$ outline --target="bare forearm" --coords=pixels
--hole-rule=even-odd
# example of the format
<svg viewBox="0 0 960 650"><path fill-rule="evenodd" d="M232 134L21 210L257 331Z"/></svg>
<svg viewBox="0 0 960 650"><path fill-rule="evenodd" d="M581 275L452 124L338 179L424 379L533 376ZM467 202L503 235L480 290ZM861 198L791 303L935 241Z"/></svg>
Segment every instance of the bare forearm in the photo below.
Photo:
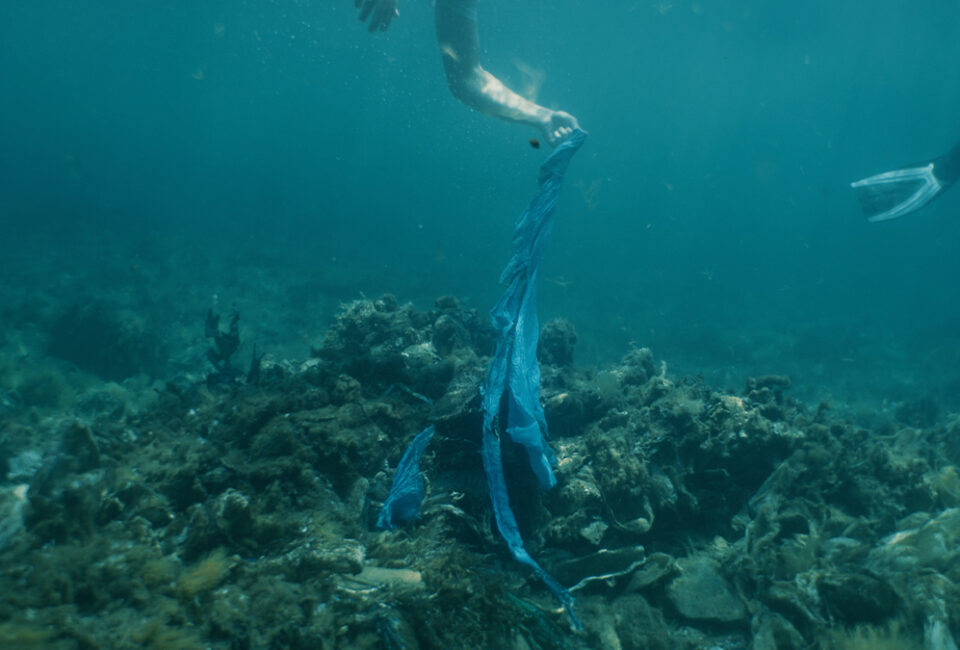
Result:
<svg viewBox="0 0 960 650"><path fill-rule="evenodd" d="M455 96L465 104L485 114L507 120L540 127L550 116L549 110L523 97L509 88L489 72L478 66L463 78L455 79L450 77L450 86Z"/></svg>
<svg viewBox="0 0 960 650"><path fill-rule="evenodd" d="M576 119L567 113L547 109L519 95L482 67L476 18L476 0L436 0L435 7L437 38L449 87L456 98L465 104L488 115L533 126L541 130L550 144L554 146L578 127Z"/></svg>
<svg viewBox="0 0 960 650"><path fill-rule="evenodd" d="M454 96L465 104L483 113L503 119L540 126L548 116L548 111L519 95L507 87L498 79L484 69L481 64L476 12L476 0L437 0L435 9L437 36L448 84Z"/></svg>

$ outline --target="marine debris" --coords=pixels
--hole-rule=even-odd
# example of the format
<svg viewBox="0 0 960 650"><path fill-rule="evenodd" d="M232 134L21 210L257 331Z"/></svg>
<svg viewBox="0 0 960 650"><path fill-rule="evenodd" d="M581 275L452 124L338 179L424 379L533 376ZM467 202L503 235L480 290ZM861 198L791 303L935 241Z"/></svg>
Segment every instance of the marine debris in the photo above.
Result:
<svg viewBox="0 0 960 650"><path fill-rule="evenodd" d="M416 436L399 463L388 496L381 509L376 526L382 529L394 529L397 523L411 522L417 517L424 495L424 481L420 474L419 461L435 432L433 426L429 426Z"/></svg>
<svg viewBox="0 0 960 650"><path fill-rule="evenodd" d="M575 628L582 627L573 609L573 599L569 592L538 564L525 548L519 526L511 506L502 457L500 433L505 432L513 442L526 448L530 468L544 490L556 484L552 465L556 460L546 440L547 425L540 402L540 370L538 356L539 327L536 309L536 283L539 269L552 226L556 204L569 161L585 140L585 132L576 129L541 166L538 192L517 222L514 233L514 254L500 277L506 288L491 314L492 324L499 334L496 349L481 387L483 418L482 458L497 528L515 559L531 568L565 607ZM381 511L377 527L394 528L393 519L410 520L416 516L423 496L422 480L419 475L419 459L434 432L430 427L416 437L401 460L389 495Z"/></svg>
<svg viewBox="0 0 960 650"><path fill-rule="evenodd" d="M586 139L586 134L577 128L541 166L538 192L517 222L514 232L514 252L499 280L507 286L491 313L492 324L499 334L497 346L481 389L483 418L482 455L496 525L514 558L532 569L563 605L577 630L582 627L573 610L573 600L569 592L536 562L525 547L520 529L511 505L502 456L501 433L506 433L512 442L525 448L529 466L542 489L550 489L557 483L552 467L556 459L546 440L547 424L540 398L540 369L537 353L540 328L536 310L537 281L540 266L552 228L556 205L565 173L570 161Z"/></svg>

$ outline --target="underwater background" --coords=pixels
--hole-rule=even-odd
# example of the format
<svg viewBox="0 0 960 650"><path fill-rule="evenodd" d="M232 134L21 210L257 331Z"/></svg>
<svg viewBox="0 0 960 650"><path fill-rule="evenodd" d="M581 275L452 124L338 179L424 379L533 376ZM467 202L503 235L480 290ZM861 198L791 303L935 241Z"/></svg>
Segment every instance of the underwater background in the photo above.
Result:
<svg viewBox="0 0 960 650"><path fill-rule="evenodd" d="M954 406L958 392L957 199L949 194L917 215L883 224L866 224L848 184L854 179L945 152L958 137L960 5L947 1L889 2L754 3L733 2L480 3L481 41L486 68L547 104L573 112L592 136L569 176L541 287L540 314L568 318L579 331L581 362L606 362L619 358L630 342L651 347L677 369L737 387L750 372L785 372L806 397L895 402L929 396ZM6 283L68 302L80 294L149 295L134 306L163 333L176 320L200 319L212 294L240 308L250 335L265 351L306 353L294 339L318 335L339 300L388 292L422 305L447 292L484 311L494 303L514 221L531 193L543 153L527 146L531 130L484 117L460 105L445 88L428 2L407 2L387 33L368 35L348 2L227 2L95 5L55 1L5 4L1 10L0 79L5 119L0 122L0 238Z"/></svg>
<svg viewBox="0 0 960 650"><path fill-rule="evenodd" d="M474 397L494 340L485 321L511 250L514 222L532 196L549 147L531 148L532 129L483 116L454 100L444 79L429 0L404 0L388 32L370 35L349 0L82 3L48 0L0 5L0 575L0 647L578 647L675 648L950 647L959 629L960 413L960 195L949 192L916 214L873 225L864 219L849 182L947 152L960 138L960 3L953 1L479 1L483 66L523 94L575 115L590 136L569 167L540 277L538 311L548 344L542 395L558 460L558 488L541 497L506 453L511 497L529 550L578 597L586 631L573 638L549 595L508 559L494 530L472 431L479 431ZM429 422L439 431L425 462L429 495L414 531L376 532L373 525L404 447ZM721 614L684 609L713 586ZM647 621L648 637L604 617ZM605 578L608 550L618 571Z"/></svg>

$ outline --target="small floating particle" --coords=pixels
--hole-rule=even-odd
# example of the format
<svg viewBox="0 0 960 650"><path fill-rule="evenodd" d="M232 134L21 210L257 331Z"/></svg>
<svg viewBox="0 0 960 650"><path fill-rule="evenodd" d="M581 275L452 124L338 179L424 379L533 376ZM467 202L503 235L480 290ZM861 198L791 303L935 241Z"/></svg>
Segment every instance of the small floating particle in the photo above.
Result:
<svg viewBox="0 0 960 650"><path fill-rule="evenodd" d="M534 137L535 138L530 138L529 143L531 147L535 149L539 149L540 147L540 143L538 139Z"/></svg>

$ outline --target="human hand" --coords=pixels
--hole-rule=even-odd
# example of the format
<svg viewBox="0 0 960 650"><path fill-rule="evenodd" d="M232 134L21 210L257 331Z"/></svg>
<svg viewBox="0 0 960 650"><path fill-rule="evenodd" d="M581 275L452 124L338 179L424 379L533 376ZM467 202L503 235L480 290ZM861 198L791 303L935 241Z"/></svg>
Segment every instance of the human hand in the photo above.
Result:
<svg viewBox="0 0 960 650"><path fill-rule="evenodd" d="M541 128L548 143L553 147L557 146L573 133L573 129L580 129L578 122L575 117L570 114L563 111L552 111L542 125Z"/></svg>
<svg viewBox="0 0 960 650"><path fill-rule="evenodd" d="M369 32L384 31L388 28L393 18L399 15L397 7L397 0L355 0L355 7L360 10L359 19L362 23L369 18L369 24L368 28Z"/></svg>

